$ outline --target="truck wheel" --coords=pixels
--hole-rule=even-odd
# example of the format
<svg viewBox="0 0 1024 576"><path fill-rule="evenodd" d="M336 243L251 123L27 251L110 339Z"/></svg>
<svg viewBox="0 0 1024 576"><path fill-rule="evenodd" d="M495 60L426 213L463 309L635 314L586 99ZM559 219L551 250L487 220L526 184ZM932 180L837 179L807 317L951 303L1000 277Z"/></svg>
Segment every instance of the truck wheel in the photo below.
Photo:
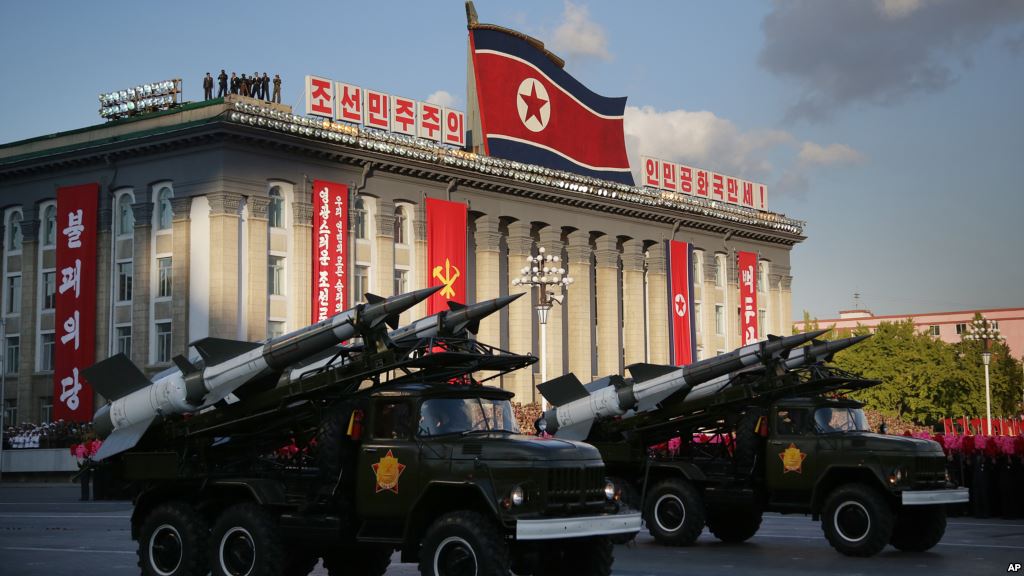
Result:
<svg viewBox="0 0 1024 576"><path fill-rule="evenodd" d="M822 516L822 527L828 541L840 553L850 556L873 556L882 550L889 542L893 532L894 522L894 515L888 504L877 491L863 484L847 484L836 489L827 497Z"/></svg>
<svg viewBox="0 0 1024 576"><path fill-rule="evenodd" d="M202 576L208 572L206 542L209 536L209 530L207 524L191 505L183 502L169 502L158 506L149 513L141 526L138 551L139 565L145 576Z"/></svg>
<svg viewBox="0 0 1024 576"><path fill-rule="evenodd" d="M721 541L729 543L742 543L754 536L759 529L762 522L762 514L760 510L747 511L743 510L731 510L708 514L707 525L710 532Z"/></svg>
<svg viewBox="0 0 1024 576"><path fill-rule="evenodd" d="M899 550L911 552L921 552L931 549L942 539L946 528L946 510L941 506L927 506L923 507L903 507L898 514L890 543Z"/></svg>
<svg viewBox="0 0 1024 576"><path fill-rule="evenodd" d="M358 545L339 549L333 549L324 556L324 565L329 576L383 576L390 565L393 552L391 548L375 545Z"/></svg>
<svg viewBox="0 0 1024 576"><path fill-rule="evenodd" d="M765 443L765 439L758 434L757 427L760 418L766 414L762 407L747 407L737 424L734 460L738 472L742 474L753 474L758 463L762 461Z"/></svg>
<svg viewBox="0 0 1024 576"><path fill-rule="evenodd" d="M277 527L271 515L259 505L252 503L240 503L232 506L222 513L213 528L211 540L211 558L210 565L214 576L276 576L282 573L286 565L285 554Z"/></svg>
<svg viewBox="0 0 1024 576"><path fill-rule="evenodd" d="M545 543L543 547L539 564L534 572L534 576L563 576L567 574L579 574L585 576L610 576L613 563L613 543L609 537L590 537L550 541Z"/></svg>
<svg viewBox="0 0 1024 576"><path fill-rule="evenodd" d="M474 511L458 511L442 515L428 529L424 538L420 554L419 571L424 576L508 576L510 568L509 550L497 527L492 521Z"/></svg>
<svg viewBox="0 0 1024 576"><path fill-rule="evenodd" d="M686 480L675 478L658 483L646 497L644 516L650 533L660 544L674 546L687 546L693 544L701 534L705 523L705 509L700 495L695 487Z"/></svg>

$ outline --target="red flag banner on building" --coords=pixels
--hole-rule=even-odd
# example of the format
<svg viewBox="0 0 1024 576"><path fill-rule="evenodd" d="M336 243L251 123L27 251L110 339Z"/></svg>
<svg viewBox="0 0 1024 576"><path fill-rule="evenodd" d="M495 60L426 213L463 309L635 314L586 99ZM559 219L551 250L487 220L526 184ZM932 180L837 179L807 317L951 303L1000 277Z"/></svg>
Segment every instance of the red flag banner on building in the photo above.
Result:
<svg viewBox="0 0 1024 576"><path fill-rule="evenodd" d="M668 256L668 274L670 333L671 362L676 365L688 365L696 359L695 319L693 313L692 245L684 242L666 241L666 252Z"/></svg>
<svg viewBox="0 0 1024 576"><path fill-rule="evenodd" d="M757 341L759 337L758 332L757 279L756 268L757 270L758 257L756 253L739 251L738 255L740 302L741 330L741 346Z"/></svg>
<svg viewBox="0 0 1024 576"><path fill-rule="evenodd" d="M312 291L311 322L316 323L347 309L348 210L348 187L342 184L319 180L313 180L313 196Z"/></svg>
<svg viewBox="0 0 1024 576"><path fill-rule="evenodd" d="M428 299L428 314L433 314L448 309L447 303L452 300L462 303L467 301L466 289L467 233L467 205L462 203L426 198L427 244L428 258L427 265L428 287L444 285L442 289Z"/></svg>
<svg viewBox="0 0 1024 576"><path fill-rule="evenodd" d="M543 43L512 30L470 21L470 44L476 100L477 109L484 152L489 155L633 185L633 180L624 143L623 118L626 98L609 98L594 93L564 70L560 59L543 48Z"/></svg>
<svg viewBox="0 0 1024 576"><path fill-rule="evenodd" d="M54 393L53 418L81 422L91 420L93 415L93 389L80 373L95 362L97 254L97 218L99 185L94 183L76 186L58 188L56 226L58 234L56 252L57 284L55 298L54 373Z"/></svg>

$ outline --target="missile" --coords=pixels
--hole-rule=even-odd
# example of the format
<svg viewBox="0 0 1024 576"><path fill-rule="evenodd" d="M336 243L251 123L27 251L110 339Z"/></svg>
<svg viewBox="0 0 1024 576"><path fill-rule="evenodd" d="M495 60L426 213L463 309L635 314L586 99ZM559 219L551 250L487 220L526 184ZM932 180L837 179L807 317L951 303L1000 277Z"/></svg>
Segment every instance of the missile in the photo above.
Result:
<svg viewBox="0 0 1024 576"><path fill-rule="evenodd" d="M586 438L595 420L604 417L621 416L629 411L642 412L652 409L661 401L677 392L691 389L700 384L758 364L767 365L784 357L787 352L827 332L827 330L775 338L741 347L731 352L681 367L649 364L635 364L629 367L634 380L631 385L617 375L600 379L585 387L571 373L540 385L539 390L555 407L543 413L538 422L538 426L560 438L578 440Z"/></svg>
<svg viewBox="0 0 1024 576"><path fill-rule="evenodd" d="M134 447L158 416L198 412L218 402L245 384L271 378L293 364L384 323L397 324L397 315L438 291L442 287L432 287L385 299L373 298L371 303L358 305L320 322L264 342L246 342L215 338L205 338L191 344L203 359L198 367L183 356L173 358L175 366L159 373L152 382L122 353L85 369L84 374L99 392L112 401L95 412L93 423L97 434L105 440L95 458L99 460Z"/></svg>
<svg viewBox="0 0 1024 576"><path fill-rule="evenodd" d="M832 357L838 352L871 337L871 333L832 341L812 341L809 345L793 350L783 363L783 365L787 371L823 361L831 361Z"/></svg>

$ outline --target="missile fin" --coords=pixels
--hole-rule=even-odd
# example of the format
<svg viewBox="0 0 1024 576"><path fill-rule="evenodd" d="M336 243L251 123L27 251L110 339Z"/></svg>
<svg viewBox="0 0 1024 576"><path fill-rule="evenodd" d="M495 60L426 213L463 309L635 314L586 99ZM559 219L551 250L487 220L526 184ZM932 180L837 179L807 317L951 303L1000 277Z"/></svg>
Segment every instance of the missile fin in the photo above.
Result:
<svg viewBox="0 0 1024 576"><path fill-rule="evenodd" d="M569 373L560 377L548 381L538 385L538 389L543 396L554 406L559 406L590 395L573 373Z"/></svg>
<svg viewBox="0 0 1024 576"><path fill-rule="evenodd" d="M385 301L386 298L370 293L365 293L364 295L368 304L372 304Z"/></svg>
<svg viewBox="0 0 1024 576"><path fill-rule="evenodd" d="M466 305L464 304L453 301L449 301L448 304L450 310L455 311L460 310L466 308Z"/></svg>
<svg viewBox="0 0 1024 576"><path fill-rule="evenodd" d="M263 345L260 343L234 340L212 337L205 337L190 344L200 354L207 366L215 365L229 359L241 355Z"/></svg>
<svg viewBox="0 0 1024 576"><path fill-rule="evenodd" d="M478 319L469 323L466 328L467 331L473 334L477 334L479 330L480 323Z"/></svg>
<svg viewBox="0 0 1024 576"><path fill-rule="evenodd" d="M124 428L114 430L102 443L100 448L94 457L95 460L99 461L130 449L136 445L146 432L154 420L156 415L146 420L136 423Z"/></svg>
<svg viewBox="0 0 1024 576"><path fill-rule="evenodd" d="M393 314L388 316L384 320L385 324L393 330L399 329L399 314ZM365 293L367 304L373 304L385 301L386 298L370 293Z"/></svg>
<svg viewBox="0 0 1024 576"><path fill-rule="evenodd" d="M102 396L111 401L116 400L150 385L151 381L122 352L114 356L92 365L82 371L85 377Z"/></svg>
<svg viewBox="0 0 1024 576"><path fill-rule="evenodd" d="M661 365L645 363L635 363L626 367L629 371L635 383L646 381L679 370L679 367L668 365Z"/></svg>
<svg viewBox="0 0 1024 576"><path fill-rule="evenodd" d="M589 435L593 422L592 418L569 426L561 427L555 432L554 436L559 439L581 441L585 440Z"/></svg>
<svg viewBox="0 0 1024 576"><path fill-rule="evenodd" d="M188 360L188 359L181 355L177 355L172 360L177 367L181 371L183 375L188 375L194 373L200 372L202 371Z"/></svg>

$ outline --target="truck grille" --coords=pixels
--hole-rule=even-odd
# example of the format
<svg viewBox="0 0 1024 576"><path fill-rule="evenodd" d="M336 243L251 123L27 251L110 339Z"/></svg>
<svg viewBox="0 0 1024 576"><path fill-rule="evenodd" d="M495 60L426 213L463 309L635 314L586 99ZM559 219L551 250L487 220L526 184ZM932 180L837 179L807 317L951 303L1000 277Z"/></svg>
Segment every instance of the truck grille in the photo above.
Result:
<svg viewBox="0 0 1024 576"><path fill-rule="evenodd" d="M946 464L945 459L935 458L919 458L916 463L916 468L913 474L913 484L915 488L931 488L944 486L946 479Z"/></svg>
<svg viewBox="0 0 1024 576"><path fill-rule="evenodd" d="M603 467L578 467L574 468L556 468L548 470L547 483L547 500L549 506L583 504L598 501L604 502L604 491L605 479Z"/></svg>

